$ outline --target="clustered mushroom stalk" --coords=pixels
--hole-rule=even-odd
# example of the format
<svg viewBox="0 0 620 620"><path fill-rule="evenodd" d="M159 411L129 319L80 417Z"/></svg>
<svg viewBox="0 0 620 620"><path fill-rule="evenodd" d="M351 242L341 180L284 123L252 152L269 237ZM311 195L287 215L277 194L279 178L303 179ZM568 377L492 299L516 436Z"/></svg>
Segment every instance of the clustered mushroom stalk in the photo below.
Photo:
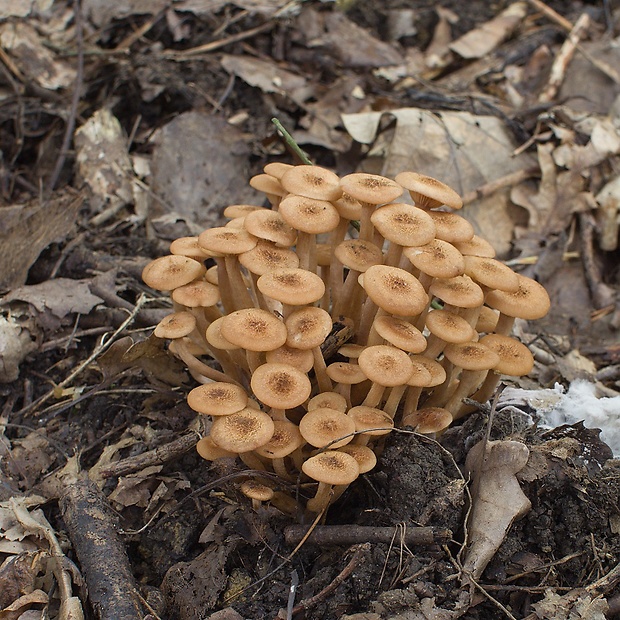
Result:
<svg viewBox="0 0 620 620"><path fill-rule="evenodd" d="M172 242L170 255L153 260L143 271L143 280L152 288L170 293L174 311L157 326L154 335L171 341L170 347L200 385L189 392L188 405L211 421L208 434L198 442L197 451L205 459L239 458L248 468L269 473L239 487L257 510L267 501L285 512L323 512L360 475L372 469L385 438L395 426L408 426L421 433L439 433L473 409L463 399L489 400L501 377L528 374L534 362L528 348L509 335L516 317L530 320L543 317L549 310L549 297L541 285L497 261L491 244L476 236L470 223L455 212L463 205L457 194L442 182L414 172L401 172L394 180L361 172L342 177L318 166L272 163L249 183L265 193L271 208L233 204L223 211L230 223ZM303 483L294 497L286 492L294 481ZM313 480L317 489L306 493Z"/></svg>

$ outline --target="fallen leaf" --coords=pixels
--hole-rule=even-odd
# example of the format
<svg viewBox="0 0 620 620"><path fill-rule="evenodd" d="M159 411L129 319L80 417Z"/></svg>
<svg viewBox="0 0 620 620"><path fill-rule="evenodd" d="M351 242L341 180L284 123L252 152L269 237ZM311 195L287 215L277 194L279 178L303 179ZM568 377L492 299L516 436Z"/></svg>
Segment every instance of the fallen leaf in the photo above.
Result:
<svg viewBox="0 0 620 620"><path fill-rule="evenodd" d="M30 332L22 327L10 314L8 318L0 316L0 383L9 383L16 380L19 375L19 366L30 353L37 349L37 344L31 339Z"/></svg>
<svg viewBox="0 0 620 620"><path fill-rule="evenodd" d="M48 603L48 597L46 593L37 589L30 593L23 596L21 596L12 603L0 611L0 620L16 620L29 609L32 605Z"/></svg>

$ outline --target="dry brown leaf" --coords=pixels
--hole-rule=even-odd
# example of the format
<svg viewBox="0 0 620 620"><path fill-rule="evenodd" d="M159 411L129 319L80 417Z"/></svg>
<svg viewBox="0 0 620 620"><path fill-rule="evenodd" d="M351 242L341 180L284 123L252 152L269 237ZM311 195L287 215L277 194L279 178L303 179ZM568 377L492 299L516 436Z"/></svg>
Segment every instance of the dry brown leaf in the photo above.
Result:
<svg viewBox="0 0 620 620"><path fill-rule="evenodd" d="M463 566L465 571L477 579L482 573L503 541L513 521L525 515L531 509L531 503L523 492L515 475L528 463L529 449L521 442L507 440L505 441L481 441L470 450L466 459L466 467L472 476L472 508L468 524L468 532L469 542Z"/></svg>
<svg viewBox="0 0 620 620"><path fill-rule="evenodd" d="M544 599L531 605L538 620L605 620L610 607L604 598L594 598L584 591L581 596L576 596L572 593L562 596L558 594L549 588L545 593Z"/></svg>
<svg viewBox="0 0 620 620"><path fill-rule="evenodd" d="M19 366L28 355L37 349L37 344L31 339L30 332L26 329L11 316L7 318L0 316L0 383L8 383L17 379L19 375Z"/></svg>
<svg viewBox="0 0 620 620"><path fill-rule="evenodd" d="M37 589L30 593L20 597L0 611L0 620L16 620L33 605L48 603L48 595L41 590Z"/></svg>

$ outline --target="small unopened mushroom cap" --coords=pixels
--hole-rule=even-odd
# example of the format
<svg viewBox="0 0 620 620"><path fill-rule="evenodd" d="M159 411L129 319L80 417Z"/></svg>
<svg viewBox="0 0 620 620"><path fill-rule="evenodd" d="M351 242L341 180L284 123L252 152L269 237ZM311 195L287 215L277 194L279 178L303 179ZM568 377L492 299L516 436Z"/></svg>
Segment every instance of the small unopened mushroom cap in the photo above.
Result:
<svg viewBox="0 0 620 620"><path fill-rule="evenodd" d="M203 414L215 416L229 415L245 408L248 402L248 396L244 389L237 385L223 382L214 382L198 386L191 390L187 397L187 403L193 410Z"/></svg>
<svg viewBox="0 0 620 620"><path fill-rule="evenodd" d="M448 427L453 422L453 416L448 410L440 407L426 407L415 411L404 417L402 421L402 426L412 426L416 432L423 434L427 434L439 432Z"/></svg>
<svg viewBox="0 0 620 620"><path fill-rule="evenodd" d="M299 268L299 258L295 252L287 248L277 246L269 241L260 240L254 248L240 255L239 256L239 262L250 272L259 276L275 269L284 268Z"/></svg>
<svg viewBox="0 0 620 620"><path fill-rule="evenodd" d="M424 245L432 241L435 237L435 225L431 217L423 210L405 203L393 203L382 207L373 212L371 220L376 230L386 239L401 246L415 246Z"/></svg>
<svg viewBox="0 0 620 620"><path fill-rule="evenodd" d="M271 459L278 459L286 457L303 444L304 440L297 425L287 420L276 420L274 423L274 434L268 442L254 451L259 455Z"/></svg>
<svg viewBox="0 0 620 620"><path fill-rule="evenodd" d="M389 313L401 316L412 316L417 315L425 309L428 302L428 295L416 277L402 269L383 265L373 265L364 274L360 275L360 282L367 294L377 306Z"/></svg>
<svg viewBox="0 0 620 620"><path fill-rule="evenodd" d="M271 417L262 411L247 407L242 410L227 416L220 416L214 419L211 429L210 436L216 445L227 450L238 453L248 452L259 448L270 440L275 430L274 422Z"/></svg>
<svg viewBox="0 0 620 620"><path fill-rule="evenodd" d="M251 387L254 394L261 402L270 407L278 409L289 409L299 406L309 398L311 391L311 384L307 375L296 368L287 364L275 363L267 363L258 367L254 372L251 379Z"/></svg>
<svg viewBox="0 0 620 620"><path fill-rule="evenodd" d="M199 455L205 460L212 461L222 458L236 457L237 453L232 451L226 450L215 444L210 436L206 436L199 440L196 445L196 449Z"/></svg>
<svg viewBox="0 0 620 620"><path fill-rule="evenodd" d="M413 371L412 361L404 351L388 345L375 345L364 348L358 359L358 364L368 379L382 386L392 387L406 384Z"/></svg>
<svg viewBox="0 0 620 620"><path fill-rule="evenodd" d="M297 305L304 305L313 303L322 298L325 292L325 284L319 276L306 270L297 268L283 268L271 271L259 277L257 284L260 291L265 295L284 304Z"/></svg>
<svg viewBox="0 0 620 620"><path fill-rule="evenodd" d="M236 229L228 227L216 227L205 230L199 235L198 240L200 247L208 251L218 253L224 255L234 255L248 251L254 247L258 239L243 229Z"/></svg>
<svg viewBox="0 0 620 620"><path fill-rule="evenodd" d="M142 280L151 288L162 291L170 291L178 287L198 279L205 273L206 269L202 263L188 257L179 255L168 255L156 259L147 264L142 273Z"/></svg>
<svg viewBox="0 0 620 620"><path fill-rule="evenodd" d="M240 484L239 488L243 495L244 495L250 499L260 501L258 502L269 501L275 496L273 489L265 485L254 480L247 480Z"/></svg>
<svg viewBox="0 0 620 620"><path fill-rule="evenodd" d="M326 370L328 377L335 382L347 385L351 385L360 383L366 380L366 376L358 364L353 364L345 362L334 362L327 366Z"/></svg>
<svg viewBox="0 0 620 620"><path fill-rule="evenodd" d="M159 338L168 338L172 339L181 338L190 334L196 328L196 319L194 315L186 311L181 311L170 314L163 318L155 328L154 335Z"/></svg>
<svg viewBox="0 0 620 620"><path fill-rule="evenodd" d="M340 221L340 216L334 206L327 201L290 194L280 202L279 209L280 214L289 225L300 231L314 235L329 232L335 229Z"/></svg>
<svg viewBox="0 0 620 620"><path fill-rule="evenodd" d="M462 308L474 308L480 306L484 303L484 293L478 284L476 284L468 275L464 275L451 278L442 279L438 279L433 282L429 288L429 292L443 301L448 304Z"/></svg>
<svg viewBox="0 0 620 620"><path fill-rule="evenodd" d="M426 318L426 326L430 332L445 342L452 343L463 343L471 341L475 336L475 331L467 321L462 317L452 312L445 310L434 310L429 312Z"/></svg>
<svg viewBox="0 0 620 620"><path fill-rule="evenodd" d="M394 426L394 421L388 414L381 410L363 405L359 405L349 409L347 415L352 418L355 424L355 431L366 435L375 436L380 436L389 434Z"/></svg>
<svg viewBox="0 0 620 620"><path fill-rule="evenodd" d="M487 296L486 303L506 315L513 317L517 317L528 320L533 320L541 318L545 316L549 310L550 306L550 300L547 292L542 285L530 278L517 274L519 282L518 289L513 293L502 291L490 291Z"/></svg>
<svg viewBox="0 0 620 620"><path fill-rule="evenodd" d="M172 241L170 245L170 253L174 255L179 255L188 257L200 261L202 261L210 255L199 246L197 236L190 236L188 237L181 237Z"/></svg>
<svg viewBox="0 0 620 620"><path fill-rule="evenodd" d="M338 449L340 451L350 455L357 461L359 469L359 473L362 474L372 470L376 466L377 460L376 455L372 449L367 446L354 444L348 444Z"/></svg>
<svg viewBox="0 0 620 620"><path fill-rule="evenodd" d="M429 214L433 220L436 228L436 237L451 243L467 241L471 239L474 235L474 231L473 227L469 221L457 214L448 212L438 211L428 211Z"/></svg>
<svg viewBox="0 0 620 620"><path fill-rule="evenodd" d="M444 350L444 355L456 366L468 370L487 370L492 369L499 363L500 359L498 355L479 341L459 344L449 344Z"/></svg>
<svg viewBox="0 0 620 620"><path fill-rule="evenodd" d="M172 299L177 303L190 308L199 307L208 307L215 306L220 299L220 293L218 287L204 280L197 280L177 288L171 294Z"/></svg>
<svg viewBox="0 0 620 620"><path fill-rule="evenodd" d="M398 348L408 352L417 353L423 352L427 345L426 339L420 331L412 324L408 321L387 315L383 315L376 318L373 325L379 336L393 345Z"/></svg>
<svg viewBox="0 0 620 620"><path fill-rule="evenodd" d="M493 246L486 240L478 235L474 235L469 241L455 242L454 245L464 256L468 255L492 258L496 257L496 252Z"/></svg>
<svg viewBox="0 0 620 620"><path fill-rule="evenodd" d="M332 448L336 448L347 444L352 441L355 430L355 423L353 419L343 412L334 409L326 408L316 408L306 413L299 422L299 429L304 440L313 446L318 448L322 448L328 445Z"/></svg>
<svg viewBox="0 0 620 620"><path fill-rule="evenodd" d="M341 180L341 187L347 194L363 203L375 205L384 204L391 202L402 195L403 189L399 184L392 180L382 176L366 173L355 173L344 176Z"/></svg>
<svg viewBox="0 0 620 620"><path fill-rule="evenodd" d="M511 337L498 334L489 334L480 339L480 343L486 346L498 354L500 361L494 368L495 372L505 375L514 376L523 376L528 374L532 369L534 364L534 360L531 352L524 344Z"/></svg>
<svg viewBox="0 0 620 620"><path fill-rule="evenodd" d="M274 211L267 209L260 209L249 214L245 217L244 224L245 228L249 233L255 237L275 243L284 246L290 246L294 244L297 238L297 232L287 223L279 212Z"/></svg>
<svg viewBox="0 0 620 620"><path fill-rule="evenodd" d="M336 200L341 196L342 192L340 185L340 178L333 172L320 166L310 165L297 165L287 170L280 179L280 181L285 190L291 194L327 201Z"/></svg>
<svg viewBox="0 0 620 620"><path fill-rule="evenodd" d="M308 476L314 480L330 485L347 485L352 483L359 475L359 467L354 457L341 451L331 450L327 450L307 459L302 466L302 471Z"/></svg>
<svg viewBox="0 0 620 620"><path fill-rule="evenodd" d="M360 239L350 239L342 242L336 246L334 253L337 259L346 267L355 271L364 272L371 266L383 263L383 254L381 248L368 241Z"/></svg>
<svg viewBox="0 0 620 620"><path fill-rule="evenodd" d="M318 408L328 408L344 412L346 411L347 405L346 398L337 392L321 392L309 400L307 404L307 411L311 411Z"/></svg>
<svg viewBox="0 0 620 620"><path fill-rule="evenodd" d="M434 387L443 383L446 379L446 372L443 366L436 360L420 355L414 355L410 357L414 363L423 365L430 374L431 378L430 382L423 387Z"/></svg>
<svg viewBox="0 0 620 620"><path fill-rule="evenodd" d="M236 311L224 316L221 325L221 333L224 338L233 344L251 351L267 351L275 349L285 344L287 337L286 327L282 321L266 310L255 308L249 308Z"/></svg>
<svg viewBox="0 0 620 620"><path fill-rule="evenodd" d="M465 273L475 281L482 285L492 289L514 292L518 289L519 281L516 273L506 265L492 258L472 256L464 256L465 266Z"/></svg>
<svg viewBox="0 0 620 620"><path fill-rule="evenodd" d="M304 307L293 311L286 319L285 324L288 335L286 341L287 345L294 348L305 349L310 349L321 346L331 331L333 326L332 320L330 314L326 311L317 307Z"/></svg>
<svg viewBox="0 0 620 620"><path fill-rule="evenodd" d="M290 365L305 373L310 372L314 365L314 356L311 349L301 349L289 347L285 344L279 348L266 352L265 356L266 362L273 363L282 363Z"/></svg>
<svg viewBox="0 0 620 620"><path fill-rule="evenodd" d="M465 264L462 254L451 244L440 239L435 239L426 245L414 247L407 247L402 252L416 268L434 278L449 278L464 274Z"/></svg>
<svg viewBox="0 0 620 620"><path fill-rule="evenodd" d="M453 209L460 209L463 205L462 200L458 194L450 187L437 179L411 171L404 171L395 176L395 180L403 187L408 190L416 205L422 208L427 209L436 208L440 206L445 205Z"/></svg>

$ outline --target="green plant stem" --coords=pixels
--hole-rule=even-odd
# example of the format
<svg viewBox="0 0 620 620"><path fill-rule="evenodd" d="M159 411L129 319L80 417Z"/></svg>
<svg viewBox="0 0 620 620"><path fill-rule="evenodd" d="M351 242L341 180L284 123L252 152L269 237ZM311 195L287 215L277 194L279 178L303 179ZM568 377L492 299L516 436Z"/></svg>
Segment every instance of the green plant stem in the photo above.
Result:
<svg viewBox="0 0 620 620"><path fill-rule="evenodd" d="M287 145L299 159L303 164L314 165L307 155L295 141L291 135L283 126L277 118L272 118L271 120Z"/></svg>

